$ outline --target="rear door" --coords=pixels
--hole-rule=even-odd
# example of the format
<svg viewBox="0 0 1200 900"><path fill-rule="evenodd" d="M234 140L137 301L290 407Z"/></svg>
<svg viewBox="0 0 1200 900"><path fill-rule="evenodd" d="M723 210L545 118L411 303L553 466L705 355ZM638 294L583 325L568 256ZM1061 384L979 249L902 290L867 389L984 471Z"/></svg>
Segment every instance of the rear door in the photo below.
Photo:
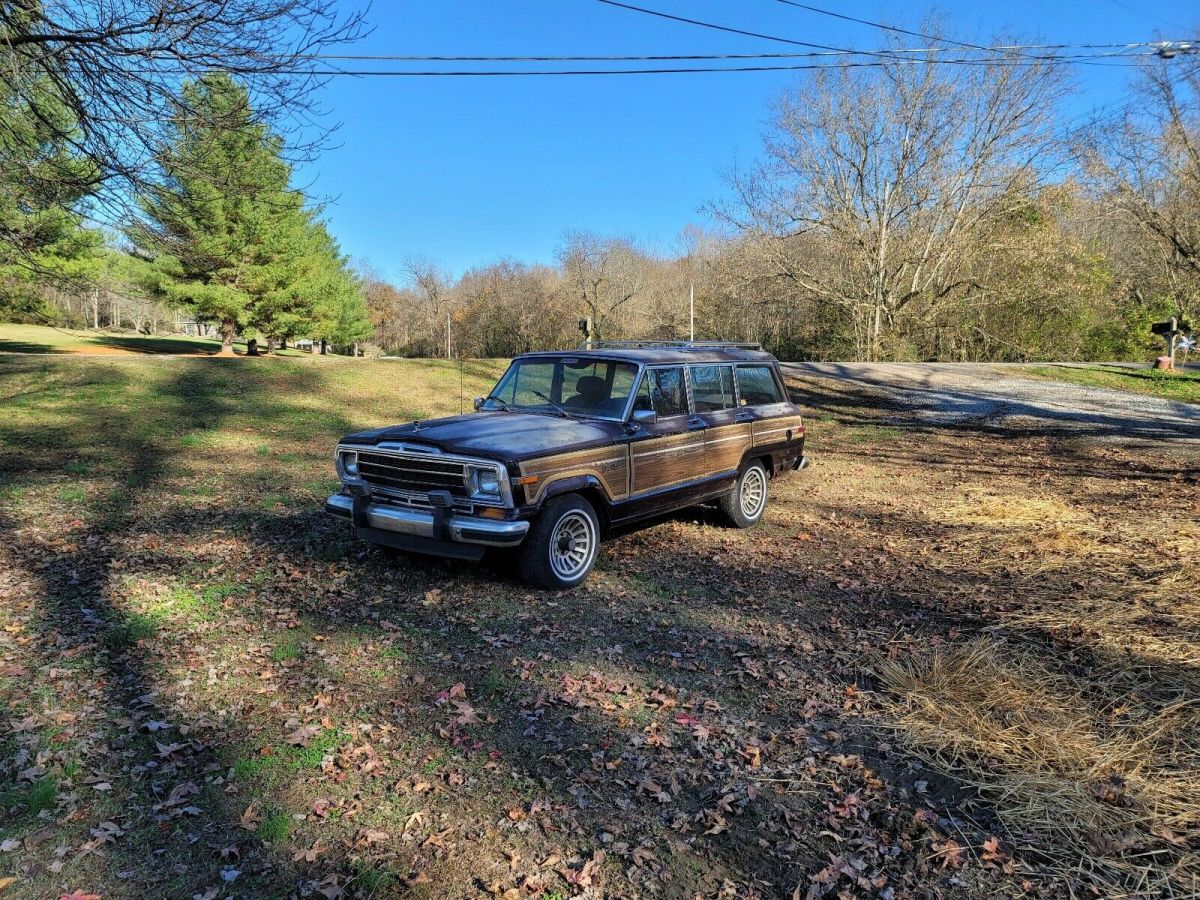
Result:
<svg viewBox="0 0 1200 900"><path fill-rule="evenodd" d="M706 477L729 476L710 486L714 489L725 487L726 480L732 482L745 451L752 445L753 409L738 407L734 368L732 364L704 364L689 366L695 414L706 425L703 473Z"/></svg>

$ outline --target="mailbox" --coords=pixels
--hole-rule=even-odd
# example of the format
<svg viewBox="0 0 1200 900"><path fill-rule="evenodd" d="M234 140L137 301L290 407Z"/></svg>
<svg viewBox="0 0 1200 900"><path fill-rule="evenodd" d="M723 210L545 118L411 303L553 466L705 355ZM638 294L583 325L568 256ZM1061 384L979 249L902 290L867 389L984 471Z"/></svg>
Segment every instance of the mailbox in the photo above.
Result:
<svg viewBox="0 0 1200 900"><path fill-rule="evenodd" d="M1177 327L1177 320L1173 318L1168 320L1152 323L1151 328L1152 334L1168 337L1177 333L1179 329Z"/></svg>
<svg viewBox="0 0 1200 900"><path fill-rule="evenodd" d="M1152 322L1151 329L1152 334L1169 338L1175 335L1186 333L1192 330L1190 323L1178 321L1175 317L1171 319L1153 323Z"/></svg>

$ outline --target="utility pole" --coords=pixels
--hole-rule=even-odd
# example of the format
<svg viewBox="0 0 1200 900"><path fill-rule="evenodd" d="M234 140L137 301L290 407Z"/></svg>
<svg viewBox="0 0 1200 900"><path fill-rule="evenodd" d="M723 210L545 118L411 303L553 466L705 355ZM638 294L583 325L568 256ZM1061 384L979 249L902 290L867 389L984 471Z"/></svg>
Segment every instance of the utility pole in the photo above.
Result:
<svg viewBox="0 0 1200 900"><path fill-rule="evenodd" d="M690 330L690 341L694 342L695 338L695 331L694 327L695 321L694 298L694 284L691 284L689 290L689 308Z"/></svg>
<svg viewBox="0 0 1200 900"><path fill-rule="evenodd" d="M446 346L447 358L448 360L452 358L451 353L451 316L449 312L447 314L447 341Z"/></svg>

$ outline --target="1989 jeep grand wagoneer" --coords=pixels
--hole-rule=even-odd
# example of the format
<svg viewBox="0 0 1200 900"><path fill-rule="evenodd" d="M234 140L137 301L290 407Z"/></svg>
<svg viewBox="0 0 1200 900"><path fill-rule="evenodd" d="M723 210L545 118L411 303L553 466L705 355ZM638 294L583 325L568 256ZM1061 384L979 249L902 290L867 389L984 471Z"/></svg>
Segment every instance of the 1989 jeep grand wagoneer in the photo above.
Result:
<svg viewBox="0 0 1200 900"><path fill-rule="evenodd" d="M606 342L587 350L530 353L516 358L488 397L475 400L476 413L351 434L338 443L336 465L343 488L326 501L326 511L351 520L361 538L397 549L476 560L489 548L517 548L522 576L532 585L553 589L570 588L584 581L595 561L602 532L690 505L715 501L729 521L740 528L755 525L765 510L770 478L806 465L801 411L787 399L776 359L754 345L685 342Z"/></svg>

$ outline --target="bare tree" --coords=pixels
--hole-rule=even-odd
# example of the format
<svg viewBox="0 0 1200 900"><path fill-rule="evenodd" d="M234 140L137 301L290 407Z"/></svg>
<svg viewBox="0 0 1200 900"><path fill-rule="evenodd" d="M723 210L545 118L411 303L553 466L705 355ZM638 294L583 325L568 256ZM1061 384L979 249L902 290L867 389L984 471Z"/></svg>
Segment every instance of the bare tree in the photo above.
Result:
<svg viewBox="0 0 1200 900"><path fill-rule="evenodd" d="M639 255L632 242L627 239L604 237L588 232L576 231L568 233L559 252L559 259L568 293L593 321L595 337L607 336L611 326L619 331L617 320L629 303L646 288L645 267L640 265Z"/></svg>
<svg viewBox="0 0 1200 900"><path fill-rule="evenodd" d="M762 274L787 283L793 290L839 306L852 316L861 355L874 360L881 355L885 338L905 309L920 299L932 305L979 289L962 264L973 244L986 234L988 221L1003 213L1038 175L1032 166L1051 151L1055 104L1065 88L1060 69L1044 61L992 60L971 65L940 65L932 60L885 60L879 68L820 71L779 98L765 147L766 161L751 172L732 176L738 203L716 211L756 243Z"/></svg>
<svg viewBox="0 0 1200 900"><path fill-rule="evenodd" d="M1129 290L1168 296L1179 316L1200 316L1200 65L1179 70L1182 60L1159 60L1142 68L1137 101L1116 125L1094 128L1084 149L1084 165L1103 207L1108 211L1109 237L1115 231L1124 238L1123 246L1111 246L1110 253L1122 262Z"/></svg>
<svg viewBox="0 0 1200 900"><path fill-rule="evenodd" d="M362 12L339 13L335 0L12 0L0 3L0 72L36 116L47 102L63 103L72 115L64 117L47 108L41 118L101 174L96 216L116 221L129 212L128 199L155 177L154 159L164 140L164 125L178 109L181 82L212 71L229 72L244 83L273 132L288 135L290 147L299 157L316 146L312 138L298 139L299 130L311 136L314 117L313 89L320 82L311 55L364 34Z"/></svg>

